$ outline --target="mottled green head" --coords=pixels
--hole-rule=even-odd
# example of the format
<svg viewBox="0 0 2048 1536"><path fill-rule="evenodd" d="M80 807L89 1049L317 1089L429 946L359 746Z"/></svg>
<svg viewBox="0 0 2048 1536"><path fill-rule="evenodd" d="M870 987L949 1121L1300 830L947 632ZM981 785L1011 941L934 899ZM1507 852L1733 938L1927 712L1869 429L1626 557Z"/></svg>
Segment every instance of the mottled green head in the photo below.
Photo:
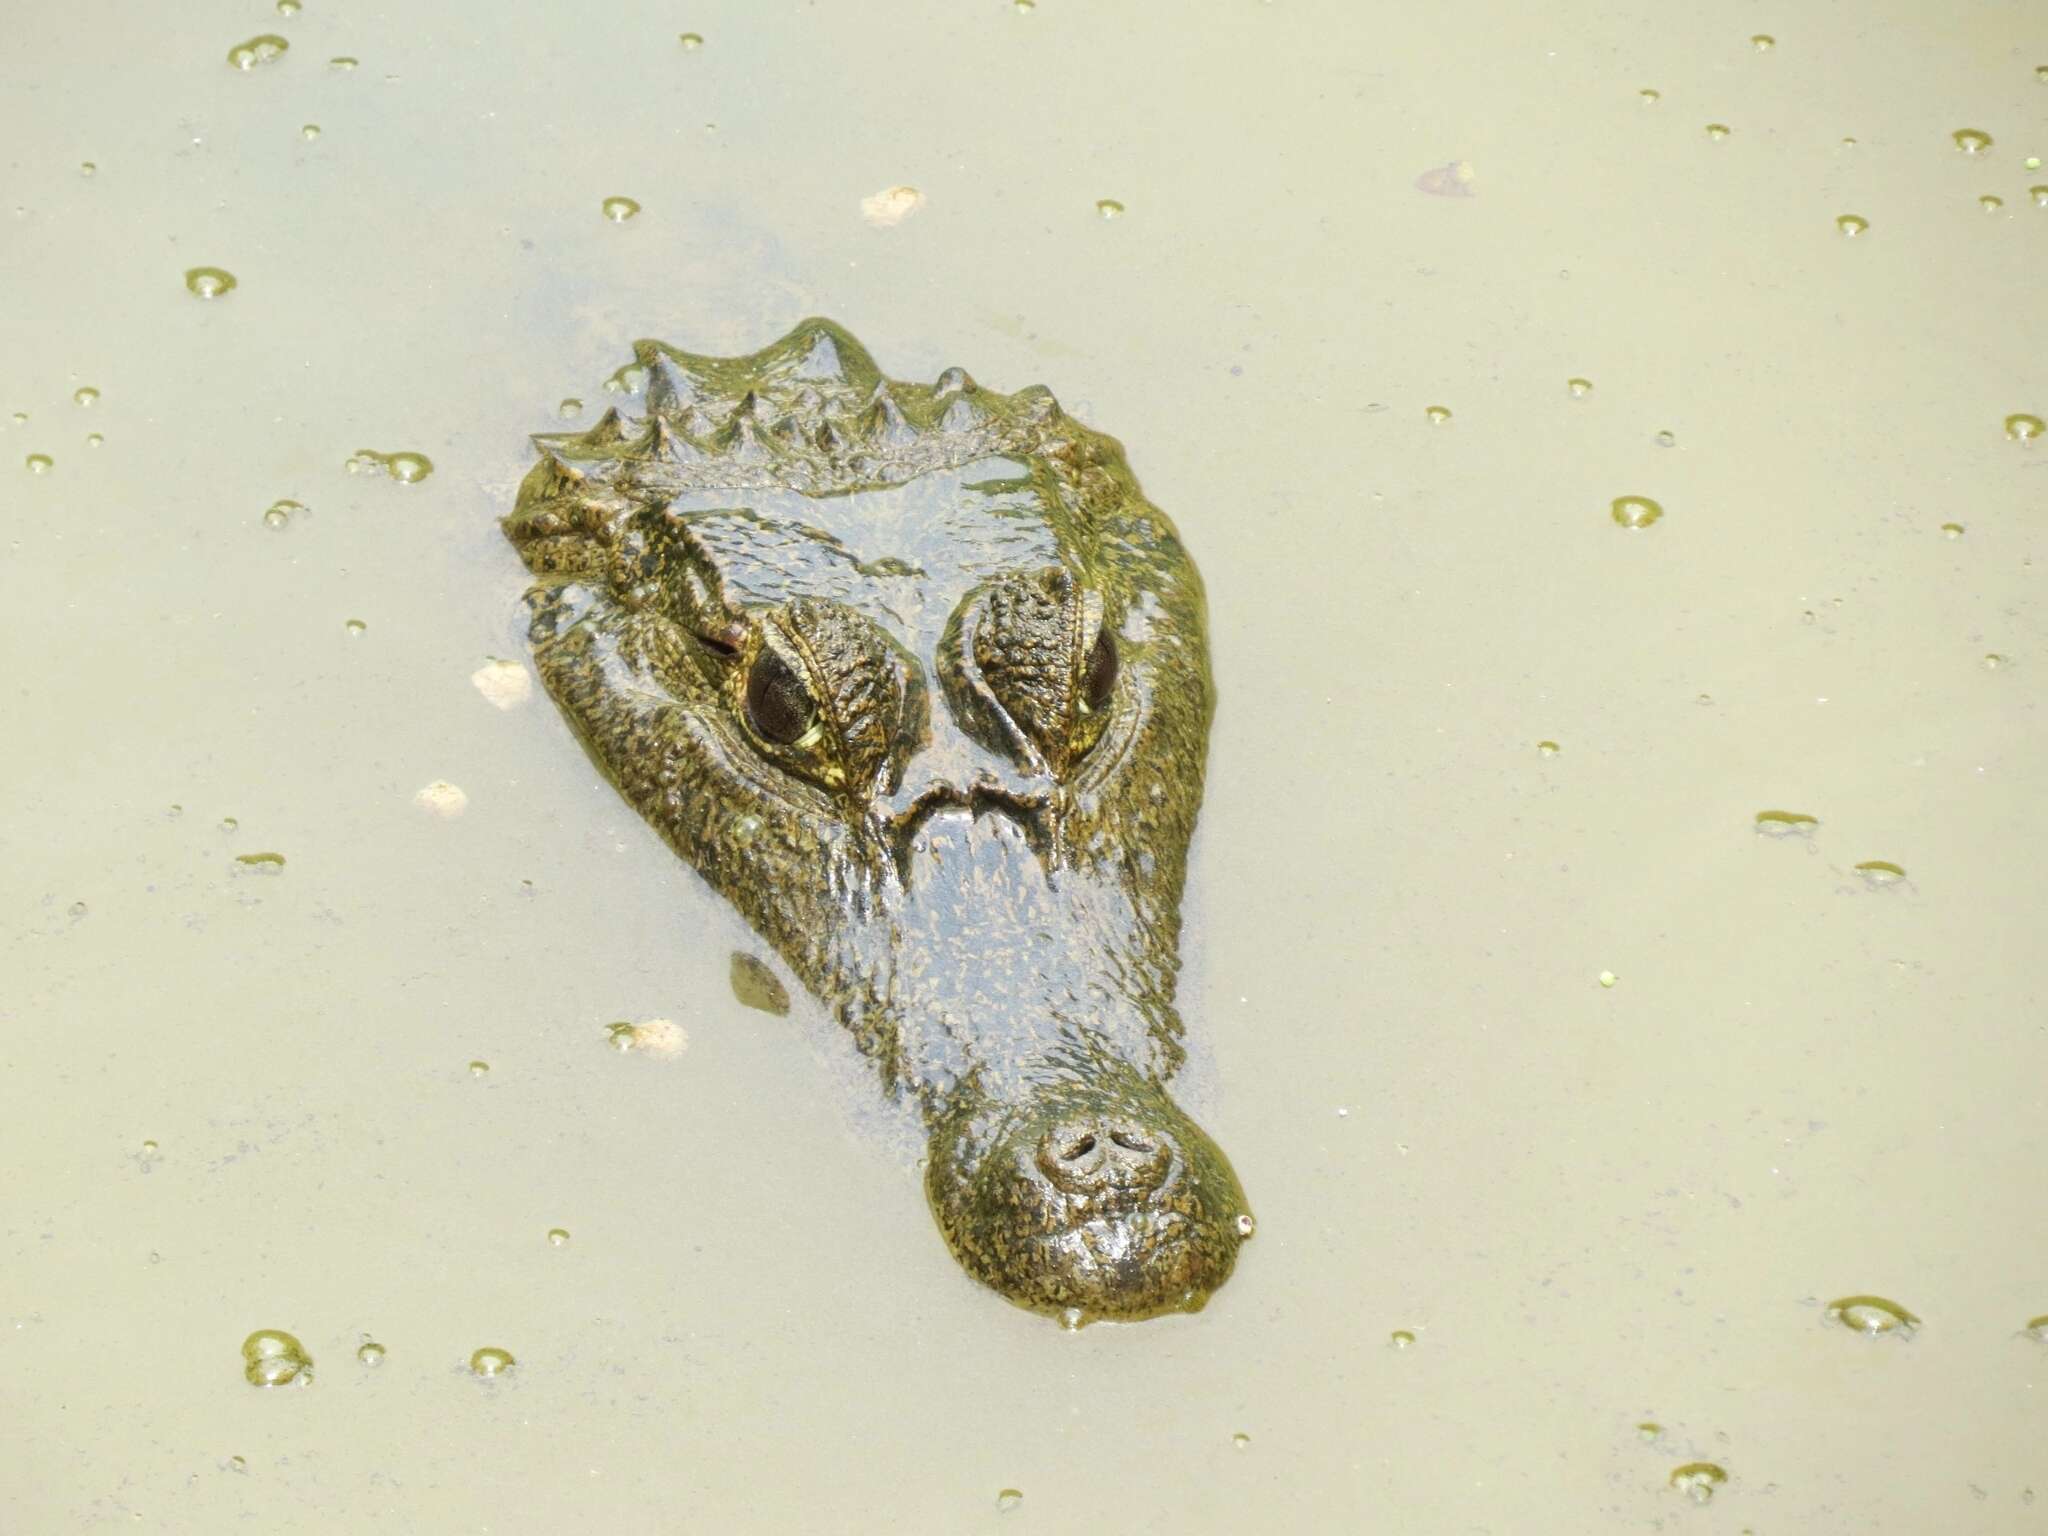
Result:
<svg viewBox="0 0 2048 1536"><path fill-rule="evenodd" d="M506 528L534 573L532 636L542 677L617 787L754 926L924 1114L933 1145L927 1186L943 1232L966 1268L1025 1306L1080 1317L1135 1317L1198 1305L1228 1274L1250 1219L1226 1159L1165 1093L1182 1055L1174 994L1184 861L1199 805L1211 697L1200 582L1169 522L1143 498L1114 440L1080 427L1041 388L1000 396L950 368L929 386L890 382L844 330L814 319L751 357L712 359L645 341L615 382L643 413L609 412L590 432L545 437Z"/></svg>

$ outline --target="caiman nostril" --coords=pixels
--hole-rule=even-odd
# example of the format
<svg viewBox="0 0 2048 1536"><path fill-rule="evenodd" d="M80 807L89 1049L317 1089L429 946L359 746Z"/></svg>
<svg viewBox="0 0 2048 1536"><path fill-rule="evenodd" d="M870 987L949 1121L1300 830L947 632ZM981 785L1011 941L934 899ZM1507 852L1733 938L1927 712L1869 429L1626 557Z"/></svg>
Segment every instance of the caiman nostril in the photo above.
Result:
<svg viewBox="0 0 2048 1536"><path fill-rule="evenodd" d="M1116 1190L1145 1195L1165 1182L1175 1150L1170 1139L1132 1124L1083 1122L1060 1125L1040 1141L1037 1159L1039 1168L1056 1186L1073 1195L1096 1195Z"/></svg>

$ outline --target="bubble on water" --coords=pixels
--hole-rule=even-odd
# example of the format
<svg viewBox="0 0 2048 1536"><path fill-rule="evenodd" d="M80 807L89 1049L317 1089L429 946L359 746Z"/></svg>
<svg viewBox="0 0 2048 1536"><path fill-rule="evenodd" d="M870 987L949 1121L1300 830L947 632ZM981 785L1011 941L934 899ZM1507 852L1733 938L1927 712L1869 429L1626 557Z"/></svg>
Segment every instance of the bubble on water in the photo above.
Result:
<svg viewBox="0 0 2048 1536"><path fill-rule="evenodd" d="M67 914L75 920L80 919L87 915L88 908L84 901L80 900L72 903L67 909Z"/></svg>
<svg viewBox="0 0 2048 1536"><path fill-rule="evenodd" d="M421 788L414 797L416 804L435 815L447 819L459 817L466 809L468 797L460 787L448 781L438 779Z"/></svg>
<svg viewBox="0 0 2048 1536"><path fill-rule="evenodd" d="M235 856L237 863L253 870L265 873L278 873L285 867L286 859L281 853L273 851L258 851Z"/></svg>
<svg viewBox="0 0 2048 1536"><path fill-rule="evenodd" d="M1234 1448L1241 1451L1247 1449L1252 1441L1248 1433L1238 1432L1232 1435L1232 1443Z"/></svg>
<svg viewBox="0 0 2048 1536"><path fill-rule="evenodd" d="M1866 860L1854 865L1855 871L1867 886L1873 889L1881 889L1897 884L1905 879L1906 873L1902 866L1887 860Z"/></svg>
<svg viewBox="0 0 2048 1536"><path fill-rule="evenodd" d="M1599 985L1603 988L1611 988L1616 985L1619 979L1617 973L1610 970L1604 970L1599 973L1597 978Z"/></svg>
<svg viewBox="0 0 2048 1536"><path fill-rule="evenodd" d="M614 371L604 382L602 386L606 392L617 394L637 394L645 386L648 370L637 364L627 364Z"/></svg>
<svg viewBox="0 0 2048 1536"><path fill-rule="evenodd" d="M2048 208L2048 184L2029 186L2028 193L2037 206Z"/></svg>
<svg viewBox="0 0 2048 1536"><path fill-rule="evenodd" d="M517 1363L511 1353L503 1348L488 1346L474 1350L469 1360L469 1368L477 1377L494 1378L510 1370Z"/></svg>
<svg viewBox="0 0 2048 1536"><path fill-rule="evenodd" d="M1106 220L1116 219L1127 211L1125 206L1121 201L1111 198L1101 198L1096 201L1095 206L1099 216Z"/></svg>
<svg viewBox="0 0 2048 1536"><path fill-rule="evenodd" d="M557 405L558 415L564 419L571 419L580 414L584 409L584 402L580 399L572 397L566 397Z"/></svg>
<svg viewBox="0 0 2048 1536"><path fill-rule="evenodd" d="M79 169L81 176L90 177L96 174L97 168L96 163L89 161L83 161L80 165Z"/></svg>
<svg viewBox="0 0 2048 1536"><path fill-rule="evenodd" d="M308 509L301 503L289 498L280 498L264 511L262 518L265 525L273 529L282 529L287 527L295 516L305 513Z"/></svg>
<svg viewBox="0 0 2048 1536"><path fill-rule="evenodd" d="M1663 447L1670 447L1675 445L1676 440L1675 433L1667 429L1658 431L1653 438L1656 444Z"/></svg>
<svg viewBox="0 0 2048 1536"><path fill-rule="evenodd" d="M1625 495L1614 499L1611 505L1611 518L1617 525L1634 530L1646 528L1660 519L1665 511L1654 499L1638 495Z"/></svg>
<svg viewBox="0 0 2048 1536"><path fill-rule="evenodd" d="M1662 1425L1653 1421L1641 1421L1635 1427L1640 1438L1645 1441L1654 1441L1660 1438L1664 1432Z"/></svg>
<svg viewBox="0 0 2048 1536"><path fill-rule="evenodd" d="M321 135L321 127L316 123L307 123L302 125L300 132L304 140L311 141L318 139Z"/></svg>
<svg viewBox="0 0 2048 1536"><path fill-rule="evenodd" d="M145 1159L156 1157L160 1150L159 1143L153 1139L146 1139L141 1143L140 1152Z"/></svg>
<svg viewBox="0 0 2048 1536"><path fill-rule="evenodd" d="M279 15L289 17L298 14L301 9L301 0L276 0L275 9Z"/></svg>
<svg viewBox="0 0 2048 1536"><path fill-rule="evenodd" d="M2029 1319L2022 1329L2023 1335L2038 1343L2048 1344L2048 1313Z"/></svg>
<svg viewBox="0 0 2048 1536"><path fill-rule="evenodd" d="M1643 88L1638 93L1640 101L1645 105L1654 105L1661 100L1661 92L1654 88Z"/></svg>
<svg viewBox="0 0 2048 1536"><path fill-rule="evenodd" d="M1074 1305L1064 1309L1060 1315L1059 1321L1064 1331L1077 1332L1085 1325L1087 1318L1082 1309Z"/></svg>
<svg viewBox="0 0 2048 1536"><path fill-rule="evenodd" d="M87 446L96 448L104 443L104 436L96 431L87 434L84 440Z"/></svg>
<svg viewBox="0 0 2048 1536"><path fill-rule="evenodd" d="M1709 138L1716 141L1723 140L1733 131L1725 123L1713 122L1706 125L1705 132Z"/></svg>
<svg viewBox="0 0 2048 1536"><path fill-rule="evenodd" d="M693 32L684 32L679 35L679 41L683 49L687 51L694 51L702 47L704 40L701 35Z"/></svg>
<svg viewBox="0 0 2048 1536"><path fill-rule="evenodd" d="M1425 408L1425 417L1431 424L1440 426L1449 423L1453 417L1450 409L1441 405L1430 405Z"/></svg>
<svg viewBox="0 0 2048 1536"><path fill-rule="evenodd" d="M247 1336L241 1347L245 1378L253 1386L272 1387L290 1383L309 1384L313 1378L313 1362L298 1339L289 1332L275 1329L260 1329Z"/></svg>
<svg viewBox="0 0 2048 1536"><path fill-rule="evenodd" d="M352 56L336 56L329 59L329 64L332 69L342 72L352 71L358 67L359 60Z"/></svg>
<svg viewBox="0 0 2048 1536"><path fill-rule="evenodd" d="M2048 427L2039 416L2028 413L2016 413L2005 417L2004 429L2007 439L2025 444L2030 443L2039 438Z"/></svg>
<svg viewBox="0 0 2048 1536"><path fill-rule="evenodd" d="M11 419L14 425L18 427L26 425L30 418L26 412L16 411L11 414Z"/></svg>
<svg viewBox="0 0 2048 1536"><path fill-rule="evenodd" d="M351 474L382 474L406 484L418 483L433 473L433 463L423 454L415 451L401 450L388 453L366 449L360 449L346 461L345 467Z"/></svg>
<svg viewBox="0 0 2048 1536"><path fill-rule="evenodd" d="M471 674L470 680L487 701L501 710L510 710L528 702L532 693L532 678L524 666L516 661L494 658Z"/></svg>
<svg viewBox="0 0 2048 1536"><path fill-rule="evenodd" d="M2010 658L2003 654L1994 652L1985 654L1982 659L1982 665L1986 670L1995 671L2002 670L2010 665Z"/></svg>
<svg viewBox="0 0 2048 1536"><path fill-rule="evenodd" d="M469 1061L466 1068L472 1077L479 1078L487 1076L490 1071L489 1065L486 1061L479 1059Z"/></svg>
<svg viewBox="0 0 2048 1536"><path fill-rule="evenodd" d="M730 963L730 981L735 997L743 1006L777 1016L786 1016L790 1009L790 997L788 991L765 962L750 954L734 951Z"/></svg>
<svg viewBox="0 0 2048 1536"><path fill-rule="evenodd" d="M362 635L366 630L367 626L365 622L356 618L349 618L344 621L344 632L352 637Z"/></svg>
<svg viewBox="0 0 2048 1536"><path fill-rule="evenodd" d="M1981 130L1969 128L1955 130L1951 137L1957 148L1963 153L1969 155L1980 155L1992 148L1993 140L1989 134Z"/></svg>
<svg viewBox="0 0 2048 1536"><path fill-rule="evenodd" d="M2002 210L2004 206L2003 199L1993 194L1986 194L1979 197L1979 205L1986 213L1996 213Z"/></svg>
<svg viewBox="0 0 2048 1536"><path fill-rule="evenodd" d="M219 267L202 266L189 269L184 273L185 287L196 297L207 300L218 299L237 287L237 280L233 274Z"/></svg>
<svg viewBox="0 0 2048 1536"><path fill-rule="evenodd" d="M601 210L605 218L616 223L622 223L636 216L641 210L641 206L635 199L621 195L606 197L601 204Z"/></svg>
<svg viewBox="0 0 2048 1536"><path fill-rule="evenodd" d="M1544 739L1536 742L1536 749L1541 757L1548 758L1558 755L1561 750L1561 746L1556 740Z"/></svg>
<svg viewBox="0 0 2048 1536"><path fill-rule="evenodd" d="M552 1246L558 1248L566 1246L570 1240L570 1234L566 1228L557 1227L549 1230L546 1236L547 1242Z"/></svg>
<svg viewBox="0 0 2048 1536"><path fill-rule="evenodd" d="M1869 225L1867 220L1855 214L1843 214L1837 216L1835 221L1838 231L1846 238L1856 238L1867 232Z"/></svg>
<svg viewBox="0 0 2048 1536"><path fill-rule="evenodd" d="M219 824L219 829L224 832L231 833L237 830L239 826L238 818L232 816L224 816Z"/></svg>
<svg viewBox="0 0 2048 1536"><path fill-rule="evenodd" d="M1590 380L1582 377L1574 377L1567 380L1567 386L1569 391L1573 396L1582 398L1590 394L1594 386Z"/></svg>
<svg viewBox="0 0 2048 1536"><path fill-rule="evenodd" d="M1944 522L1940 527L1940 531L1945 538L1952 540L1958 539L1964 535L1965 526L1957 522Z"/></svg>
<svg viewBox="0 0 2048 1536"><path fill-rule="evenodd" d="M87 385L78 387L73 393L74 402L81 407L88 407L96 403L100 397L100 392L97 388Z"/></svg>
<svg viewBox="0 0 2048 1536"><path fill-rule="evenodd" d="M262 34L234 46L226 55L228 63L237 70L247 71L280 58L288 49L289 45L286 39L276 34Z"/></svg>
<svg viewBox="0 0 2048 1536"><path fill-rule="evenodd" d="M733 820L728 826L728 834L736 845L743 847L749 846L762 829L762 823L759 817L751 813L745 813Z"/></svg>
<svg viewBox="0 0 2048 1536"><path fill-rule="evenodd" d="M1256 1220L1250 1213L1240 1213L1235 1220L1235 1229L1240 1240L1248 1240L1256 1234Z"/></svg>
<svg viewBox="0 0 2048 1536"><path fill-rule="evenodd" d="M999 1490L996 1499L996 1505L999 1511L1007 1511L1015 1508L1022 1502L1023 1496L1020 1490L1013 1488L1006 1488Z"/></svg>
<svg viewBox="0 0 2048 1536"><path fill-rule="evenodd" d="M1710 1502L1718 1490L1727 1483L1729 1474L1723 1467L1711 1462L1693 1462L1677 1467L1670 1475L1670 1486L1696 1503L1703 1504Z"/></svg>
<svg viewBox="0 0 2048 1536"><path fill-rule="evenodd" d="M1818 819L1810 814L1786 810L1770 809L1755 812L1754 829L1760 835L1776 838L1810 837L1819 825Z"/></svg>
<svg viewBox="0 0 2048 1536"><path fill-rule="evenodd" d="M1776 46L1776 40L1774 36L1759 33L1752 36L1750 42L1755 50L1761 52L1768 52Z"/></svg>
<svg viewBox="0 0 2048 1536"><path fill-rule="evenodd" d="M1417 1336L1413 1331L1405 1329L1398 1329L1391 1332L1389 1336L1389 1342L1391 1347L1398 1350L1413 1347L1417 1341Z"/></svg>
<svg viewBox="0 0 2048 1536"><path fill-rule="evenodd" d="M1870 1337L1889 1335L1903 1338L1912 1336L1920 1326L1920 1320L1898 1303L1877 1295L1852 1295L1829 1303L1824 1314L1827 1321Z"/></svg>
<svg viewBox="0 0 2048 1536"><path fill-rule="evenodd" d="M1027 14L1036 9L1036 0L1012 0L1012 10L1019 14Z"/></svg>
<svg viewBox="0 0 2048 1536"><path fill-rule="evenodd" d="M30 472L39 475L46 474L54 468L54 461L50 455L39 453L32 453L26 456L25 465Z"/></svg>

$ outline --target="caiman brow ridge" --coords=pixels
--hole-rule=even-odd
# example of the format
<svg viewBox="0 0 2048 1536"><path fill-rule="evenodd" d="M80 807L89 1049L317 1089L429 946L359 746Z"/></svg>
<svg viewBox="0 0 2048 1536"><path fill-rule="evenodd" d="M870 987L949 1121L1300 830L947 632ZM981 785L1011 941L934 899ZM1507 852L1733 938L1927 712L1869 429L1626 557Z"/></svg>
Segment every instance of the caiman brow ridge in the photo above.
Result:
<svg viewBox="0 0 2048 1536"><path fill-rule="evenodd" d="M942 1235L962 1267L1018 1305L1076 1324L1199 1309L1231 1273L1252 1218L1229 1160L1167 1091L1184 1058L1176 992L1186 855L1199 810L1212 698L1202 584L1170 521L1144 498L1116 440L1073 422L1042 386L1002 395L949 367L930 385L886 379L861 345L831 321L810 318L758 353L718 358L644 340L614 381L626 398L585 432L544 434L504 527L535 579L527 598L535 663L548 690L618 792L739 912L874 1063L886 1091L914 1103L927 1133L926 1193Z"/></svg>

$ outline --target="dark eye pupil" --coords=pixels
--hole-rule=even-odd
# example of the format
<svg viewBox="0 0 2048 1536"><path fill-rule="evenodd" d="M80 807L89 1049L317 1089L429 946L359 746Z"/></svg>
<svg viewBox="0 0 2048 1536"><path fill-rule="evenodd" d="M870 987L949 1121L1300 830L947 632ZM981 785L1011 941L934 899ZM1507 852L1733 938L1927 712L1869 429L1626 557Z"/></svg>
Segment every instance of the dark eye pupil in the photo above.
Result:
<svg viewBox="0 0 2048 1536"><path fill-rule="evenodd" d="M1109 701L1118 673L1118 654L1112 637L1106 629L1100 632L1089 654L1083 681L1083 698L1090 712L1102 710Z"/></svg>
<svg viewBox="0 0 2048 1536"><path fill-rule="evenodd" d="M795 744L809 730L815 709L798 676L784 658L773 650L763 650L754 662L748 674L745 703L750 723L761 738L779 745Z"/></svg>

